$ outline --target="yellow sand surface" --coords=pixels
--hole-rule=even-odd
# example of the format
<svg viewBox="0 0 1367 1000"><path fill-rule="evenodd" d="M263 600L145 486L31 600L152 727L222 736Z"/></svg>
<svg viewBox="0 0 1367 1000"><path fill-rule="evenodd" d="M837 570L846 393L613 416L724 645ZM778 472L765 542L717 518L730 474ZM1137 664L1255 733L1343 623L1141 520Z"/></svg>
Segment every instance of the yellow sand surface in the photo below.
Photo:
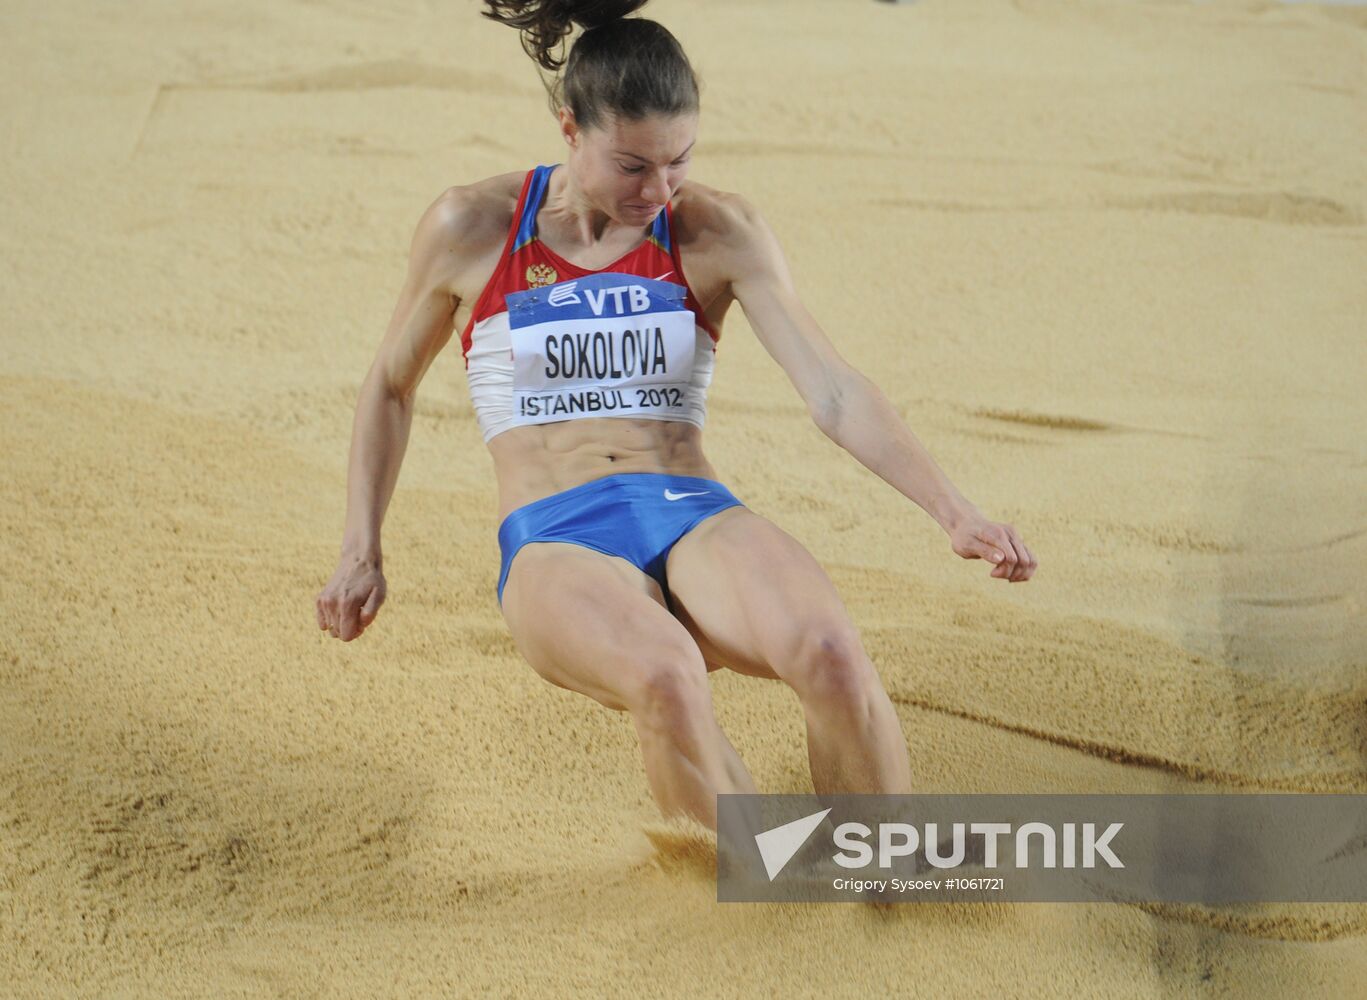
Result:
<svg viewBox="0 0 1367 1000"><path fill-rule="evenodd" d="M851 996L1357 996L1367 978L1367 906L718 905L705 837L659 823L629 719L540 680L516 652L497 606L496 492L454 340L422 383L410 446L384 532L389 599L372 629L350 645L320 635L311 603L336 566L356 392L394 307L416 218L444 187L564 158L535 70L511 29L480 18L473 1L6 2L0 8L3 343L0 366L4 554L0 594L0 994L6 997ZM898 708L919 790L939 792L1367 792L1367 337L1367 13L1362 8L1257 2L656 0L644 10L680 37L705 85L692 177L754 200L781 237L805 302L845 357L879 384L962 490L991 517L1015 524L1041 560L1034 580L1011 586L955 555L931 518L824 437L735 308L720 345L706 433L708 456L740 499L802 540L833 577ZM765 792L810 792L801 708L787 687L723 672L711 678L719 718Z"/></svg>

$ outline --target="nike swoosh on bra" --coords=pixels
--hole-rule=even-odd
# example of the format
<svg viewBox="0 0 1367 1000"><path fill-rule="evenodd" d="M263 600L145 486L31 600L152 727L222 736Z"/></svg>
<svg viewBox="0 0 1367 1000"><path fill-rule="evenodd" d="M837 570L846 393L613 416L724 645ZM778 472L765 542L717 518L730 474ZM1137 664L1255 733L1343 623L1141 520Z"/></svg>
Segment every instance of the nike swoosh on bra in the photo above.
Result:
<svg viewBox="0 0 1367 1000"><path fill-rule="evenodd" d="M674 501L682 499L686 497L708 494L711 491L706 491L683 493L676 493L668 489L664 489L664 495L667 501Z"/></svg>

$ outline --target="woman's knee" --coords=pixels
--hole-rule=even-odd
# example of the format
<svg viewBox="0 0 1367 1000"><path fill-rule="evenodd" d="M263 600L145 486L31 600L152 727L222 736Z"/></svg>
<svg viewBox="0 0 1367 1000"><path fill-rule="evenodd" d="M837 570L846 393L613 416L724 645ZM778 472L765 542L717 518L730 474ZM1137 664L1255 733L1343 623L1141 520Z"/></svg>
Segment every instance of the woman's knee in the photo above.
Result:
<svg viewBox="0 0 1367 1000"><path fill-rule="evenodd" d="M625 699L629 710L639 725L649 731L682 732L703 720L710 719L712 710L706 663L699 651L678 648L656 651L646 655L634 671Z"/></svg>
<svg viewBox="0 0 1367 1000"><path fill-rule="evenodd" d="M792 660L780 674L794 689L803 700L834 706L863 706L882 686L853 625L847 622L827 622L813 621L803 625Z"/></svg>

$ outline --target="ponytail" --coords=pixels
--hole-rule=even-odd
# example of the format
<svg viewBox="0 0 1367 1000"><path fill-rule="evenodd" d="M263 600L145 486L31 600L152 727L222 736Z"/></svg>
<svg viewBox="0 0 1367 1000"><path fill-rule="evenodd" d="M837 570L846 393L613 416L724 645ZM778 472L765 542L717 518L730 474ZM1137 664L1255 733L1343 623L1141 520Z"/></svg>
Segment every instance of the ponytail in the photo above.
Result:
<svg viewBox="0 0 1367 1000"><path fill-rule="evenodd" d="M564 66L564 75L546 83L552 114L558 115L560 105L568 105L581 128L600 126L609 114L637 121L650 114L679 115L699 110L699 89L695 74L677 39L656 21L625 16L641 8L648 0L484 0L482 15L520 30L523 48L541 69L554 73ZM576 25L584 29L565 57L556 52Z"/></svg>
<svg viewBox="0 0 1367 1000"><path fill-rule="evenodd" d="M585 29L592 29L626 16L643 6L648 0L510 0L484 0L489 9L482 12L483 16L519 28L524 49L544 69L554 72L564 64L565 59L556 57L553 51L576 24Z"/></svg>

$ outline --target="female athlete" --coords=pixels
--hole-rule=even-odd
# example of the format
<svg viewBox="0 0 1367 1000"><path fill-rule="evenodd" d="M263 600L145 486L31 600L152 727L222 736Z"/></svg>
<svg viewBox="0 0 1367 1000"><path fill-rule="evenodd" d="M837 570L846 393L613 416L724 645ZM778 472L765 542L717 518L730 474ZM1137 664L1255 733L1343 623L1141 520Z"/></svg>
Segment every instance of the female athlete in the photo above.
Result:
<svg viewBox="0 0 1367 1000"><path fill-rule="evenodd" d="M1014 583L1030 579L1038 563L1013 526L989 521L950 482L877 387L843 360L800 301L775 234L748 199L686 180L698 122L699 86L675 36L655 21L630 16L645 0L487 0L484 15L520 29L524 47L545 70L565 69L550 91L566 153L563 164L504 174L442 192L417 222L402 294L359 396L349 460L346 524L339 566L316 600L317 623L328 635L350 642L374 621L385 597L379 530L406 450L418 382L457 328L476 416L494 463L500 501L500 606L518 650L545 680L632 715L650 788L664 816L689 815L715 829L718 793L754 793L754 782L714 716L706 675L719 667L788 683L804 710L812 781L817 793L909 793L908 751L893 707L829 578L803 545L729 492L702 451L701 430L716 349L728 308L738 301L760 342L789 376L820 430L936 520L958 556L992 562L991 576ZM564 60L556 53L576 25L584 29Z"/></svg>

